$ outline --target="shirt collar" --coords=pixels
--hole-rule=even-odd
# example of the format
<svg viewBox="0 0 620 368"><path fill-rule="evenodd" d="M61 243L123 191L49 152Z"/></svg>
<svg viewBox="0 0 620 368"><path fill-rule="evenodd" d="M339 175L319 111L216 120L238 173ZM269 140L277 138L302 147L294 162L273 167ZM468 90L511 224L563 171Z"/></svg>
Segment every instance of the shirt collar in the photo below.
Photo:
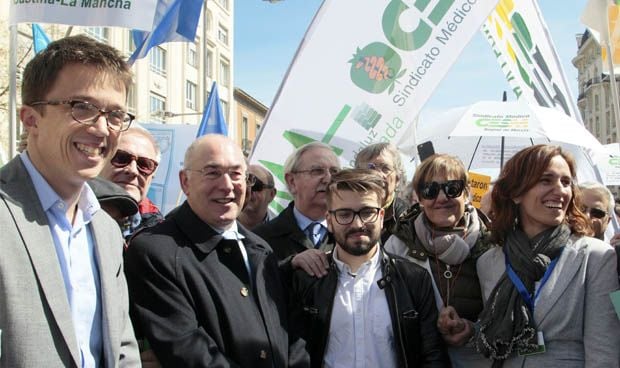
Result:
<svg viewBox="0 0 620 368"><path fill-rule="evenodd" d="M380 264L380 254L381 250L378 246L374 255L367 261L360 266L355 274L350 269L349 265L339 260L338 256L338 252L340 249L340 247L335 247L333 253L333 259L340 274L346 273L350 275L360 275L362 276L371 270L379 268Z"/></svg>
<svg viewBox="0 0 620 368"><path fill-rule="evenodd" d="M304 215L294 206L293 207L293 213L297 223L301 230L305 230L311 223L316 222L320 223L324 228L327 228L327 224L326 219L318 220L316 221L309 218Z"/></svg>
<svg viewBox="0 0 620 368"><path fill-rule="evenodd" d="M62 199L36 168L28 156L27 151L23 151L19 156L23 163L32 181L44 211L48 211L53 206L60 201L64 203ZM84 182L78 201L78 207L84 212L85 220L89 220L100 207L95 194L89 186Z"/></svg>
<svg viewBox="0 0 620 368"><path fill-rule="evenodd" d="M236 221L234 221L231 226L227 229L222 229L216 228L210 225L209 225L214 231L223 236L224 239L233 240L240 240L245 239L245 236L238 231L238 226Z"/></svg>

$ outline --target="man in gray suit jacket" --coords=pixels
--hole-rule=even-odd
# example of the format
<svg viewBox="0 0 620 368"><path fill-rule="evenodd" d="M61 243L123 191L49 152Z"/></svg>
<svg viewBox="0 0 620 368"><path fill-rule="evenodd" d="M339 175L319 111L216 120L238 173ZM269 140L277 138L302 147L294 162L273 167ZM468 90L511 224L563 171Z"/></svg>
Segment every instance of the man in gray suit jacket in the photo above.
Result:
<svg viewBox="0 0 620 368"><path fill-rule="evenodd" d="M122 263L123 240L117 225L99 206L93 192L86 181L97 176L116 148L119 135L130 126L134 117L125 111L125 100L132 75L121 54L114 49L84 36L75 36L53 42L28 63L23 75L21 120L28 131L27 149L0 169L0 333L0 367L122 367L139 366L139 353L128 314L128 298Z"/></svg>

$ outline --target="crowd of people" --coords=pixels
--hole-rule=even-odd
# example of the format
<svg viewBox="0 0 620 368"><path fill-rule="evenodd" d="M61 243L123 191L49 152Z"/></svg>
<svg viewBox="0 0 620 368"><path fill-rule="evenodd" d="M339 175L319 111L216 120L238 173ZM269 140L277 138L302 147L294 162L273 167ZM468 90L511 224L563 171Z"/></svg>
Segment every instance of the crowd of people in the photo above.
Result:
<svg viewBox="0 0 620 368"><path fill-rule="evenodd" d="M164 217L146 195L162 155L156 141L126 110L125 103L132 75L121 54L116 50L82 35L56 40L29 62L23 74L21 119L26 131L20 154L0 169L0 367L225 367L268 368L303 367L620 367L620 323L609 294L619 290L618 248L620 236L605 235L617 206L609 190L599 183L576 183L577 167L571 155L555 145L535 145L516 153L504 166L481 210L471 203L468 172L459 159L448 154L434 154L421 162L408 186L398 149L388 143L369 144L355 156L355 168L342 168L331 147L316 141L297 148L284 163L284 180L293 200L279 215L268 207L277 194L273 175L261 165L250 165L234 141L222 135L199 136L187 149L178 178L187 200Z"/></svg>

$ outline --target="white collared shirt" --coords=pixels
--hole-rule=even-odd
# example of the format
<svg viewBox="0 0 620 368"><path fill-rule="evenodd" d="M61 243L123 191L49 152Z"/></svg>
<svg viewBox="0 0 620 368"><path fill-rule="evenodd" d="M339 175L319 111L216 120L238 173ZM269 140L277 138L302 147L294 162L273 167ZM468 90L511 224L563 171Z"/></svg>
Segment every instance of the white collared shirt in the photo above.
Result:
<svg viewBox="0 0 620 368"><path fill-rule="evenodd" d="M339 278L332 311L328 344L324 358L325 368L370 368L380 367L385 368L396 367L397 363L392 324L385 292L377 286L377 282L382 276L380 254L379 249L372 258L358 269L356 276L352 276L350 267L338 259L338 247L334 252L334 260L339 272Z"/></svg>

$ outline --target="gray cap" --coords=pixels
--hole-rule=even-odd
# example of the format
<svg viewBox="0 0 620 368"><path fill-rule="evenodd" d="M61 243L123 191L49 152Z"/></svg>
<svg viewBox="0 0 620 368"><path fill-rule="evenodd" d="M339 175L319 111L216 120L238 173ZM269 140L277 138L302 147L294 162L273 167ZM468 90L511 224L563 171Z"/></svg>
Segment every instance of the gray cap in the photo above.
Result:
<svg viewBox="0 0 620 368"><path fill-rule="evenodd" d="M119 209L123 217L131 216L137 213L139 209L138 204L122 187L112 182L102 178L96 177L87 182L95 194L100 204L108 204Z"/></svg>

